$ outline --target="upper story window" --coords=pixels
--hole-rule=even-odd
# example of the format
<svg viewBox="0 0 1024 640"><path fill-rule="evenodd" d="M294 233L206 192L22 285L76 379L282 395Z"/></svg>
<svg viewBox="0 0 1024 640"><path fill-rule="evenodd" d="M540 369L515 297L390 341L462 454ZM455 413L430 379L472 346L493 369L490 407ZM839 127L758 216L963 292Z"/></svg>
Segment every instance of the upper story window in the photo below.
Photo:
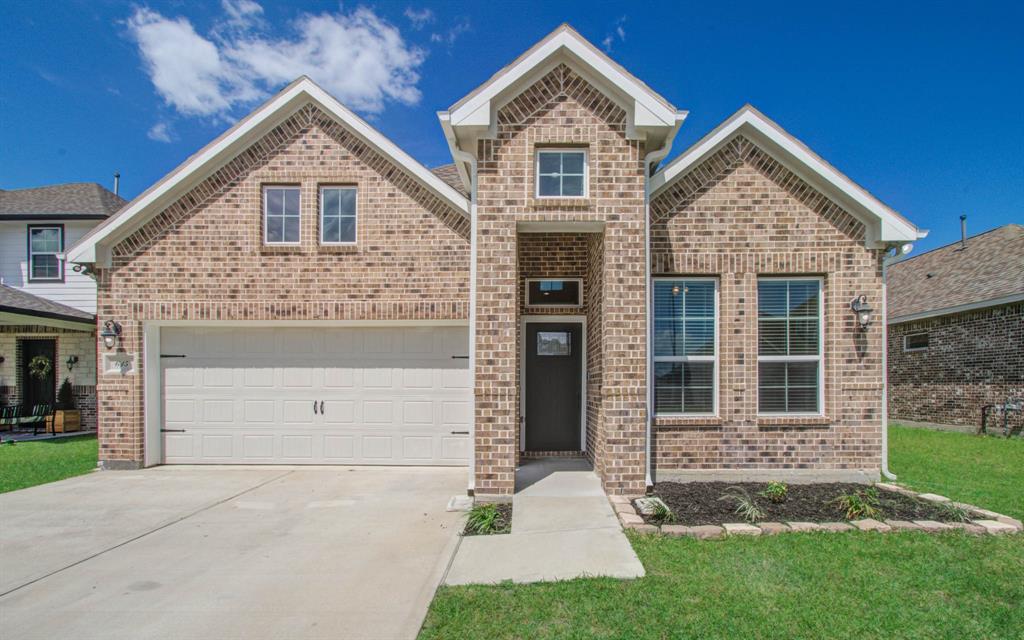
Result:
<svg viewBox="0 0 1024 640"><path fill-rule="evenodd" d="M582 304L581 295L582 279L527 279L527 306L578 306Z"/></svg>
<svg viewBox="0 0 1024 640"><path fill-rule="evenodd" d="M300 244L300 190L298 186L274 186L264 188L264 204L265 240L266 244Z"/></svg>
<svg viewBox="0 0 1024 640"><path fill-rule="evenodd" d="M926 332L910 334L904 336L904 351L923 351L928 349L929 345L929 334Z"/></svg>
<svg viewBox="0 0 1024 640"><path fill-rule="evenodd" d="M587 181L587 152L583 149L538 149L536 161L537 191L537 197L566 198L579 198L586 197Z"/></svg>
<svg viewBox="0 0 1024 640"><path fill-rule="evenodd" d="M48 226L41 226L29 225L28 230L28 259L29 281L55 281L62 282L64 278L64 267L59 255L63 251L64 237L64 229L62 225Z"/></svg>
<svg viewBox="0 0 1024 640"><path fill-rule="evenodd" d="M655 410L658 415L689 414L713 414L717 412L717 279L698 279L658 278L654 283L654 344Z"/></svg>
<svg viewBox="0 0 1024 640"><path fill-rule="evenodd" d="M320 195L320 240L322 244L354 244L356 240L356 189L352 187L322 187Z"/></svg>
<svg viewBox="0 0 1024 640"><path fill-rule="evenodd" d="M763 278L758 281L758 412L764 414L821 414L823 405L822 328L823 321L820 277L794 279Z"/></svg>

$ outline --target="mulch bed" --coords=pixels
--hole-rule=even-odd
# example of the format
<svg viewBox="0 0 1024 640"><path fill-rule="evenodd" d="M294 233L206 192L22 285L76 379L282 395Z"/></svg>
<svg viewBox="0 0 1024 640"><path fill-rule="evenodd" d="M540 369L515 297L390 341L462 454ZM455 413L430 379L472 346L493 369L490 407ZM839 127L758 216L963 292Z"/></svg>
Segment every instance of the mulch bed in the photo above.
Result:
<svg viewBox="0 0 1024 640"><path fill-rule="evenodd" d="M730 487L742 487L766 515L759 522L827 522L846 521L845 510L833 501L841 495L867 490L867 485L846 483L789 484L785 502L775 503L760 495L767 483L696 482L688 483L662 482L655 485L653 495L659 497L675 515L675 523L690 526L744 521L736 511L736 502L729 500L719 500ZM878 500L879 520L931 520L949 522L957 520L947 509L915 498L883 490L877 490ZM644 521L655 525L661 522L644 515Z"/></svg>
<svg viewBox="0 0 1024 640"><path fill-rule="evenodd" d="M512 503L499 503L496 505L498 512L497 525L496 530L488 534L483 534L470 530L467 525L463 532L463 536L504 534L510 533L511 529L512 515Z"/></svg>

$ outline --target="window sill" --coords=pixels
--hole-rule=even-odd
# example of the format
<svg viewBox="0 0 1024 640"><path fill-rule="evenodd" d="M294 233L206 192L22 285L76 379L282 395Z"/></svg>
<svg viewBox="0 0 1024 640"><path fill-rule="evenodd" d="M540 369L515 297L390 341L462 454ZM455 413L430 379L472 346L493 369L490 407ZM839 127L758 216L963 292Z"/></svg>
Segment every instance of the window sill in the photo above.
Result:
<svg viewBox="0 0 1024 640"><path fill-rule="evenodd" d="M534 197L529 199L528 206L534 210L551 210L591 208L593 203L592 198L550 198Z"/></svg>
<svg viewBox="0 0 1024 640"><path fill-rule="evenodd" d="M721 427L724 423L724 419L717 416L662 416L654 418L654 427Z"/></svg>
<svg viewBox="0 0 1024 640"><path fill-rule="evenodd" d="M757 416L757 426L831 426L834 420L827 416L792 416L781 415L777 416Z"/></svg>

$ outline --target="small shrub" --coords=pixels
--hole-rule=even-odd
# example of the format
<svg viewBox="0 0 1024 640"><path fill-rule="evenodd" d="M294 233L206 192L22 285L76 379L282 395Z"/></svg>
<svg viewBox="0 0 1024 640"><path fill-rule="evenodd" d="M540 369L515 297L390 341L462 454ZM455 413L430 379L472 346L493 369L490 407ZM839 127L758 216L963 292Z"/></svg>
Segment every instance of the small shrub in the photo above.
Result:
<svg viewBox="0 0 1024 640"><path fill-rule="evenodd" d="M965 522L969 520L971 515L967 510L951 502L943 502L938 505L943 512L943 516L950 521L959 522Z"/></svg>
<svg viewBox="0 0 1024 640"><path fill-rule="evenodd" d="M877 518L881 512L878 510L879 503L877 490L872 487L865 490L859 490L849 494L843 494L833 500L832 503L837 505L844 511L846 519L850 520L870 518Z"/></svg>
<svg viewBox="0 0 1024 640"><path fill-rule="evenodd" d="M735 502L737 506L735 512L748 522L753 523L763 519L765 514L757 505L754 499L741 487L735 486L726 489L726 494L718 498L718 500Z"/></svg>
<svg viewBox="0 0 1024 640"><path fill-rule="evenodd" d="M69 378L65 378L58 391L56 399L56 408L63 410L75 410L75 401L72 387Z"/></svg>
<svg viewBox="0 0 1024 640"><path fill-rule="evenodd" d="M650 518L657 521L661 524L670 524L676 521L676 517L669 507L659 500L653 502L652 512Z"/></svg>
<svg viewBox="0 0 1024 640"><path fill-rule="evenodd" d="M467 530L479 535L485 535L502 532L508 524L503 522L502 515L498 508L498 505L493 503L486 503L482 504L476 504L469 510L466 527Z"/></svg>
<svg viewBox="0 0 1024 640"><path fill-rule="evenodd" d="M773 481L768 483L766 488L759 494L774 503L781 503L786 500L788 493L788 486L782 482Z"/></svg>

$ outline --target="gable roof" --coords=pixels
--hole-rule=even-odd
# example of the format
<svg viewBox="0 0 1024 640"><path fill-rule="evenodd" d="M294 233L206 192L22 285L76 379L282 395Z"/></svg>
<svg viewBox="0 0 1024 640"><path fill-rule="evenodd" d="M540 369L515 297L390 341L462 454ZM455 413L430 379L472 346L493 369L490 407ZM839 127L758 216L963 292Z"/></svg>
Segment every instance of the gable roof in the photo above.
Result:
<svg viewBox="0 0 1024 640"><path fill-rule="evenodd" d="M887 310L890 322L901 322L1012 302L1024 299L1024 225L1010 224L967 238L963 249L960 242L944 246L903 260L888 267L888 284Z"/></svg>
<svg viewBox="0 0 1024 640"><path fill-rule="evenodd" d="M0 190L0 220L9 219L105 219L120 209L128 202L96 183L72 183L11 190Z"/></svg>
<svg viewBox="0 0 1024 640"><path fill-rule="evenodd" d="M309 103L315 104L376 151L404 170L420 184L464 215L469 214L469 203L466 197L414 159L306 76L296 80L176 168L132 201L117 214L95 228L65 254L69 262L108 264L111 247L176 200L197 184L234 158L251 144Z"/></svg>
<svg viewBox="0 0 1024 640"><path fill-rule="evenodd" d="M0 313L8 313L75 322L85 324L93 324L96 317L87 312L37 296L16 288L0 284Z"/></svg>
<svg viewBox="0 0 1024 640"><path fill-rule="evenodd" d="M430 169L432 172L453 188L468 197L457 168L453 162Z"/></svg>
<svg viewBox="0 0 1024 640"><path fill-rule="evenodd" d="M708 134L655 174L650 181L651 199L662 193L737 136L746 137L802 179L864 223L867 229L867 245L877 248L888 243L913 242L928 235L926 230L921 230L859 186L770 119L748 103Z"/></svg>

